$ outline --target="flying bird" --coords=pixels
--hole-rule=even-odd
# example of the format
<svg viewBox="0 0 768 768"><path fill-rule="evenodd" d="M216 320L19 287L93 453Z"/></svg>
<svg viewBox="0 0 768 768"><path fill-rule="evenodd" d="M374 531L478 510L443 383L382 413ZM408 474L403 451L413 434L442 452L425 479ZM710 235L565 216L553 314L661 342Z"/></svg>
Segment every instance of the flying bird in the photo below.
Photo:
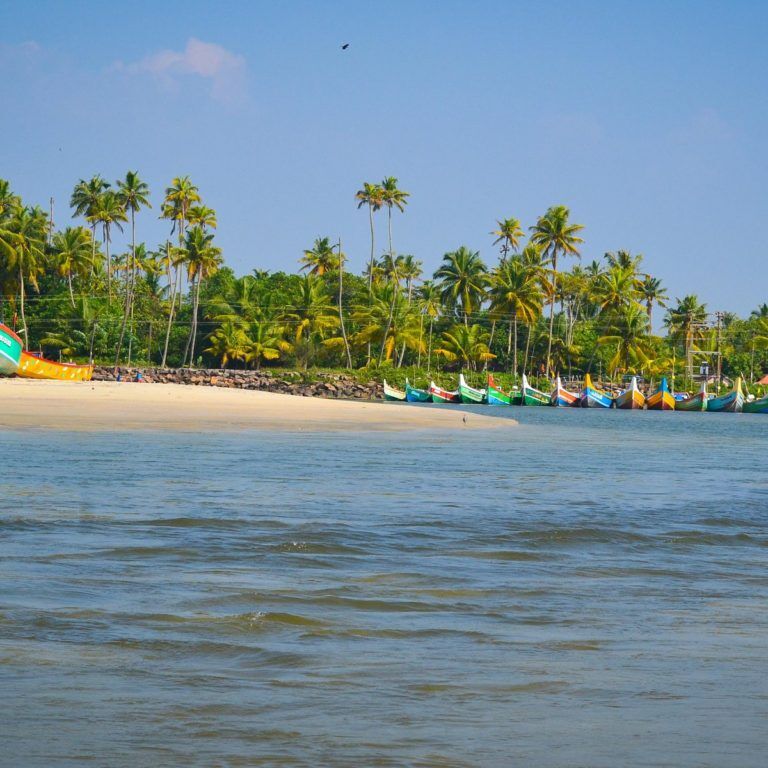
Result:
<svg viewBox="0 0 768 768"><path fill-rule="evenodd" d="M342 51L343 50L349 49L348 48L350 44L348 43L346 43L341 46Z"/></svg>

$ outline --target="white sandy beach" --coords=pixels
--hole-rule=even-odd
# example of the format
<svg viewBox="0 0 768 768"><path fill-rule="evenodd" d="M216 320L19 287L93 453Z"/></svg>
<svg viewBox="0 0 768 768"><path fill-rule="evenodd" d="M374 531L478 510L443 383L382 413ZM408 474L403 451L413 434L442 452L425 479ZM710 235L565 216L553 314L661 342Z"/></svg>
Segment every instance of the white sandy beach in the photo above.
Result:
<svg viewBox="0 0 768 768"><path fill-rule="evenodd" d="M95 382L86 383L1 379L0 384L0 428L41 428L99 430L122 429L166 429L198 431L250 429L281 429L301 431L382 430L389 431L439 428L509 428L516 421L471 413L454 406L417 406L408 404L320 399L246 390L166 384Z"/></svg>

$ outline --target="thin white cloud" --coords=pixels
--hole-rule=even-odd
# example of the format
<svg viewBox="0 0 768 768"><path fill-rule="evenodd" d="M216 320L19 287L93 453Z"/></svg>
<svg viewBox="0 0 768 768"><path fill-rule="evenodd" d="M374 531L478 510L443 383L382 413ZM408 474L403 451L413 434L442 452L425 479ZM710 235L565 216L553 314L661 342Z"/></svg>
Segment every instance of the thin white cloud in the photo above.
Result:
<svg viewBox="0 0 768 768"><path fill-rule="evenodd" d="M112 69L133 74L147 74L156 79L162 86L172 88L177 86L181 78L190 76L203 78L210 82L210 93L213 98L222 102L232 102L241 100L245 96L246 84L246 63L243 56L236 54L217 44L205 42L195 38L190 38L184 50L180 51L165 49L149 55L136 62L130 63L117 62Z"/></svg>

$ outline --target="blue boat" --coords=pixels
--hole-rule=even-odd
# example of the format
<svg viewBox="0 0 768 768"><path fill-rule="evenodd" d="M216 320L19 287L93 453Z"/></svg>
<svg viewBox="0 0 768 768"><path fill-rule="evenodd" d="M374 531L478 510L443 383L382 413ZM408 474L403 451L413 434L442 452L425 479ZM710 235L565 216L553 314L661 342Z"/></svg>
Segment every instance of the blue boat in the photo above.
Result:
<svg viewBox="0 0 768 768"><path fill-rule="evenodd" d="M613 404L613 398L604 392L595 388L592 382L590 374L586 374L585 383L579 399L580 407L585 408L611 408Z"/></svg>
<svg viewBox="0 0 768 768"><path fill-rule="evenodd" d="M430 393L425 390L413 387L407 379L406 380L405 398L407 402L431 402L432 398Z"/></svg>
<svg viewBox="0 0 768 768"><path fill-rule="evenodd" d="M729 392L722 396L710 398L707 402L706 410L709 412L742 412L744 403L744 396L741 385L741 377L737 377L733 387Z"/></svg>

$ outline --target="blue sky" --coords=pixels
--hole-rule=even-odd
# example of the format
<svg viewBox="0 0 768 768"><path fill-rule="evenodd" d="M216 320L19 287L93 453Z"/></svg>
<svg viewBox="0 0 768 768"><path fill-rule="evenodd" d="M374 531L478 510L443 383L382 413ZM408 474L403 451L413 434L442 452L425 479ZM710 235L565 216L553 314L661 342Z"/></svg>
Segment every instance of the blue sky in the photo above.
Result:
<svg viewBox="0 0 768 768"><path fill-rule="evenodd" d="M363 182L394 174L412 195L406 214L394 218L394 249L417 256L431 272L445 252L466 243L492 262L497 257L489 234L497 217L516 216L528 227L551 204L569 205L574 220L585 224L583 256L588 260L622 247L644 255L646 268L663 279L673 297L693 290L714 309L747 312L768 298L764 276L766 257L768 101L768 3L760 2L434 2L163 2L5 2L0 5L1 173L26 200L43 204L55 197L57 225L65 224L70 191L77 179L99 172L112 180L134 168L151 184L155 209L139 217L139 237L154 245L168 234L156 211L164 188L173 176L189 173L219 217L218 241L228 262L240 273L255 268L295 270L301 252L317 235L342 236L352 267L361 270L369 249L366 214L355 207L354 194ZM385 217L377 225L384 246Z"/></svg>

